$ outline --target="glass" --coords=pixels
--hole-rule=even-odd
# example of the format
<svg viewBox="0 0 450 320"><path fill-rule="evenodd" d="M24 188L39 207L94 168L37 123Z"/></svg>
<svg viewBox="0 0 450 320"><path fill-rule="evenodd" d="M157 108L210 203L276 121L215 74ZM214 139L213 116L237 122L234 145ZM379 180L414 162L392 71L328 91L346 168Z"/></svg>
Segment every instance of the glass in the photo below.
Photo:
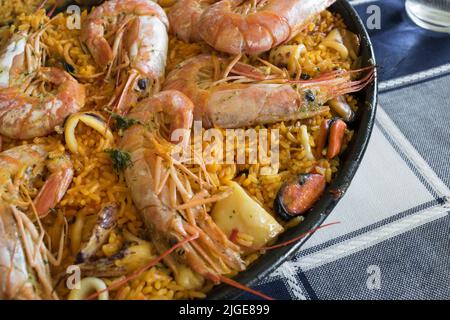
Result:
<svg viewBox="0 0 450 320"><path fill-rule="evenodd" d="M446 32L450 33L450 0L406 0L406 10L410 18L418 25L422 27L430 30L442 32Z"/></svg>

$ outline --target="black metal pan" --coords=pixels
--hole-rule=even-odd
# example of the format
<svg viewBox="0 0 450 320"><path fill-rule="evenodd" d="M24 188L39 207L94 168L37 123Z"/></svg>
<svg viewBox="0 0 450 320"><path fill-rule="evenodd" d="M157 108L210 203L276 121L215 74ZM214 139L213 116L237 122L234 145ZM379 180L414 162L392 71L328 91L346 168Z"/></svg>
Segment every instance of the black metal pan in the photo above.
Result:
<svg viewBox="0 0 450 320"><path fill-rule="evenodd" d="M374 82L357 94L361 106L358 111L356 119L350 127L356 131L348 147L341 157L341 167L336 177L328 187L324 195L305 216L305 220L296 227L288 230L278 238L277 243L281 243L299 236L321 225L331 213L348 188L362 160L374 126L377 102L378 80L376 76ZM284 262L298 252L311 235L310 235L293 244L270 251L261 257L245 271L243 271L233 279L248 286L255 284L275 270ZM329 9L333 12L339 13L343 18L349 30L359 35L361 39L361 53L363 61L363 67L376 64L373 47L364 24L355 10L347 0L339 0ZM242 291L226 285L220 285L212 290L207 299L236 299L243 295Z"/></svg>

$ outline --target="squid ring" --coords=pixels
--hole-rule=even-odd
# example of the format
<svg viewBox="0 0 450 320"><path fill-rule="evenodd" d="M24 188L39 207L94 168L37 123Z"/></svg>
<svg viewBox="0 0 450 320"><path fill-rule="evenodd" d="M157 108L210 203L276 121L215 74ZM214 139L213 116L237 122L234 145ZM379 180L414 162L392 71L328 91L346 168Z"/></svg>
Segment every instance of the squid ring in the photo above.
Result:
<svg viewBox="0 0 450 320"><path fill-rule="evenodd" d="M68 297L69 300L84 300L86 299L95 292L99 293L98 300L109 300L109 296L105 282L98 278L92 277L88 277L81 280L79 284L79 289L72 289Z"/></svg>
<svg viewBox="0 0 450 320"><path fill-rule="evenodd" d="M81 112L73 115L69 117L65 125L64 133L67 146L72 153L77 154L79 151L78 144L75 135L75 129L80 121L98 132L109 142L114 141L114 137L111 131L108 127L105 121L102 116L96 113L92 112Z"/></svg>

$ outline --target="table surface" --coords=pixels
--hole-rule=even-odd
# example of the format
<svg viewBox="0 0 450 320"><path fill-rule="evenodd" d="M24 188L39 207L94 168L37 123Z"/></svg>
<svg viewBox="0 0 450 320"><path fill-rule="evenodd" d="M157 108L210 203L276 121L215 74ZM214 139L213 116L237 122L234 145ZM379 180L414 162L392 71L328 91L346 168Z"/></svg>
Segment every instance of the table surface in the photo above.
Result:
<svg viewBox="0 0 450 320"><path fill-rule="evenodd" d="M367 20L375 8L381 8L381 30L369 30L375 49L380 77L380 101L375 128L364 159L346 195L326 221L341 221L339 225L319 230L303 247L297 256L284 264L272 274L259 282L254 288L276 299L450 299L450 132L448 128L450 123L450 34L436 33L419 28L408 17L404 8L404 0L351 0L363 20ZM245 294L244 298L251 299L255 297Z"/></svg>

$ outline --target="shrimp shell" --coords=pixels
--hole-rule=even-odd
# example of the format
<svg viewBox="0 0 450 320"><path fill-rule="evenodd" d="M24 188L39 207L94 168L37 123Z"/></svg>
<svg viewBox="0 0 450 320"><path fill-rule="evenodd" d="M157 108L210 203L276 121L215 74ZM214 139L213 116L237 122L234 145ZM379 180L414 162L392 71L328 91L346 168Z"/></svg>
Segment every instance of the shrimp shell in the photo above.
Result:
<svg viewBox="0 0 450 320"><path fill-rule="evenodd" d="M236 55L243 53L255 55L267 51L291 39L300 31L311 17L321 12L335 2L335 0L251 0L222 0L210 6L201 16L198 29L202 39L217 50Z"/></svg>
<svg viewBox="0 0 450 320"><path fill-rule="evenodd" d="M43 80L56 86L56 93L41 93L38 97L31 96L25 93L18 87L11 87L0 89L0 134L13 139L29 139L47 135L53 132L56 126L62 125L67 116L77 112L85 105L85 88L67 73L57 68L42 68L39 75Z"/></svg>

